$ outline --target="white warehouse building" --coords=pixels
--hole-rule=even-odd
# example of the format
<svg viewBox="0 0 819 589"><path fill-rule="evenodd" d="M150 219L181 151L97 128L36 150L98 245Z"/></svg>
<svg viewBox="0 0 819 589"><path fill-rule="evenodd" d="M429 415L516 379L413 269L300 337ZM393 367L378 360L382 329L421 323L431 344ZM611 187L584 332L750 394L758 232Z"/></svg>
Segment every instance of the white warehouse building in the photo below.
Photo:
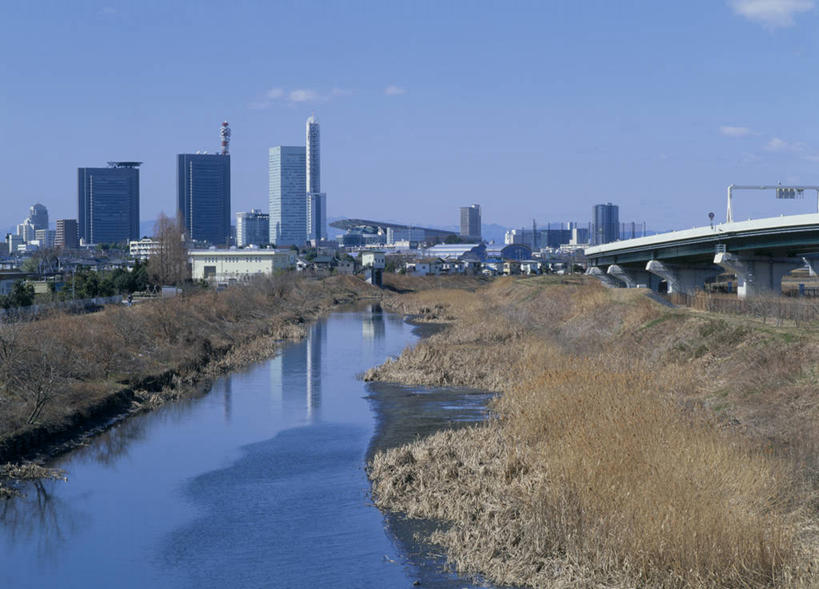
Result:
<svg viewBox="0 0 819 589"><path fill-rule="evenodd" d="M192 275L193 280L212 280L218 283L223 283L246 280L256 275L271 275L276 272L296 268L296 251L287 249L266 249L248 248L240 249L218 250L214 249L202 250L191 250L189 254L191 263Z"/></svg>

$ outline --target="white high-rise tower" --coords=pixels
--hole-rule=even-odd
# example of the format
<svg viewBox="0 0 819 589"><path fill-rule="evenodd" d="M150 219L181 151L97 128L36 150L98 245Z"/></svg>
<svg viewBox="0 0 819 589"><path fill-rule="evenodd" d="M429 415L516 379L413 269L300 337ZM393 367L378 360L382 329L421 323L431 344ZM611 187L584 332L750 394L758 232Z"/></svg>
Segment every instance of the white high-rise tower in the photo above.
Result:
<svg viewBox="0 0 819 589"><path fill-rule="evenodd" d="M306 120L306 155L307 219L307 231L308 239L317 241L327 239L326 218L326 194L321 192L320 173L320 129L318 121L314 115Z"/></svg>

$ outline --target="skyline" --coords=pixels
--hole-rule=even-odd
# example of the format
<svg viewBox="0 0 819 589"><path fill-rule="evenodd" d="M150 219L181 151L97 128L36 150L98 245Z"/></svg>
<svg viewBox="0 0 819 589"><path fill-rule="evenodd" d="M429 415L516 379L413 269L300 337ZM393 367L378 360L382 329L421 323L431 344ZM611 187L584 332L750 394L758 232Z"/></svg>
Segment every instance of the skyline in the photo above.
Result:
<svg viewBox="0 0 819 589"><path fill-rule="evenodd" d="M543 219L588 220L593 205L609 201L620 205L622 218L645 219L653 229L674 229L706 224L709 210L724 218L725 187L731 184L819 183L819 140L814 140L812 67L819 49L810 32L819 17L814 1L747 0L717 3L700 1L677 6L590 2L580 5L415 3L411 6L362 3L339 6L247 3L238 8L207 2L195 6L121 3L6 7L7 21L14 24L0 43L7 57L0 65L5 84L0 91L6 138L0 153L9 171L0 191L9 226L18 223L32 203L44 202L54 218L76 218L74 180L76 169L115 160L141 160L142 220L175 211L175 154L218 150L218 123L226 118L234 128L231 213L264 207L267 191L267 156L270 146L302 143L304 120L314 112L325 128L323 186L331 196L327 217L391 218L417 224L456 224L458 207L480 202L485 222L514 227ZM745 194L736 204L738 218L815 211L809 200L786 202ZM314 42L302 48L297 41L309 32Z"/></svg>

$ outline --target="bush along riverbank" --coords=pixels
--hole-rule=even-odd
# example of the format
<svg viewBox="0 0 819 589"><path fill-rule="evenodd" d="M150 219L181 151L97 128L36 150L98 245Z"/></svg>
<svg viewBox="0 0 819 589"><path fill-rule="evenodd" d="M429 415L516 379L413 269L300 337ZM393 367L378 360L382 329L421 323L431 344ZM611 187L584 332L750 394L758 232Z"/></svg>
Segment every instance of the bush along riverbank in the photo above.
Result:
<svg viewBox="0 0 819 589"><path fill-rule="evenodd" d="M814 587L818 582L819 405L817 401L819 334L816 329L772 328L755 321L663 306L635 290L608 290L582 278L565 280L543 278L503 279L472 292L440 289L387 298L385 307L437 321L450 321L450 326L366 374L365 379L438 386L459 385L501 392L492 405L496 416L479 426L438 434L374 456L369 466L374 498L380 508L447 522L432 538L447 550L449 560L462 573L479 573L497 583L529 586Z"/></svg>
<svg viewBox="0 0 819 589"><path fill-rule="evenodd" d="M318 280L287 274L219 291L209 290L129 307L111 307L92 315L56 314L37 321L0 324L0 463L17 463L58 453L89 434L109 426L112 420L152 408L194 390L197 384L231 369L272 355L280 341L303 337L306 324L337 306L353 303L362 298L380 297L380 291L354 277L338 276ZM0 468L7 481L17 479L18 468Z"/></svg>

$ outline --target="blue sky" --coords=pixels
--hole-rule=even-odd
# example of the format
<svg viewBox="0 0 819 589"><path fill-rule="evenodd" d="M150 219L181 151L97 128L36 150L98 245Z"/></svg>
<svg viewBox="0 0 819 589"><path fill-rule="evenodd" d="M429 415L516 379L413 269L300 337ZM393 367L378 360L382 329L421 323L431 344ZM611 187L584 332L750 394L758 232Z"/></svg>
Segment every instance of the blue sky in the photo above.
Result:
<svg viewBox="0 0 819 589"><path fill-rule="evenodd" d="M474 202L482 204L485 222L529 226L531 221L588 220L593 203L610 201L621 205L621 220L644 220L656 230L706 224L708 210L724 217L725 187L732 183L819 183L819 142L816 104L819 97L819 8L814 0L560 1L184 2L2 2L0 16L5 26L0 42L0 108L2 114L0 227L20 222L34 201L46 203L53 219L76 216L76 168L118 160L141 160L141 218L175 210L175 153L218 149L218 125L226 118L232 126L232 190L234 211L267 207L267 147L304 143L304 120L314 112L322 123L322 179L330 215L394 219L418 224L457 224L457 207ZM816 211L815 199L778 203L773 196L748 192L737 195L735 218Z"/></svg>

